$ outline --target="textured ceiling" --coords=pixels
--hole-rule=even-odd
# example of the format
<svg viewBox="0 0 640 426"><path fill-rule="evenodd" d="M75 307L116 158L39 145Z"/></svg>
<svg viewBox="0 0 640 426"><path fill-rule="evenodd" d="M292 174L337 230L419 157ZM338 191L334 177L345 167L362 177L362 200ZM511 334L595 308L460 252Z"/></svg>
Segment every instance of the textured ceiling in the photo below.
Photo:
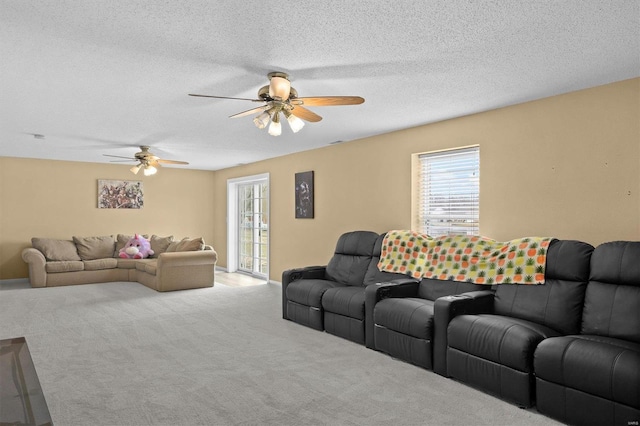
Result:
<svg viewBox="0 0 640 426"><path fill-rule="evenodd" d="M0 0L0 156L39 158L108 163L103 154L130 156L147 144L160 157L191 162L187 168L213 170L324 146L335 141L347 141L640 76L640 2L634 0L460 1L267 1ZM252 102L188 97L188 93L255 98L269 71L286 71L300 96L357 95L367 100L359 106L308 107L325 118L293 134L285 123L281 137L273 137L255 127L249 117L231 119L227 116L255 107Z"/></svg>

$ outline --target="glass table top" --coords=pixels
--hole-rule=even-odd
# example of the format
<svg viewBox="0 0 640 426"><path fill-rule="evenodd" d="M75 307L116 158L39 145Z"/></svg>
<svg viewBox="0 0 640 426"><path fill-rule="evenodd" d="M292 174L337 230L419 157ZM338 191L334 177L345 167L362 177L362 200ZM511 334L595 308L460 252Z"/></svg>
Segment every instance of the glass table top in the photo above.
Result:
<svg viewBox="0 0 640 426"><path fill-rule="evenodd" d="M25 338L20 337L10 339L0 340L0 425L35 425L40 426L53 425L50 415Z"/></svg>

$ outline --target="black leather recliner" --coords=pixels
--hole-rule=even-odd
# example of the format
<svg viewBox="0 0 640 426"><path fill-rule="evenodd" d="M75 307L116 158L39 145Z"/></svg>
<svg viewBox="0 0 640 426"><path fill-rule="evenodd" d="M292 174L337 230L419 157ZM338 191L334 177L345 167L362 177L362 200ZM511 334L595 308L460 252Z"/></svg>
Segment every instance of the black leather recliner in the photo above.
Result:
<svg viewBox="0 0 640 426"><path fill-rule="evenodd" d="M423 279L419 282L388 286L384 284L367 288L367 308L371 307L369 323L373 324L374 336L372 348L397 358L444 375L445 370L446 324L443 329L437 329L434 312L436 300L442 297L441 304L456 298L444 297L464 293L464 297L476 299L493 293L490 286L461 282L430 279ZM435 345L436 339L440 342L439 346Z"/></svg>
<svg viewBox="0 0 640 426"><path fill-rule="evenodd" d="M378 271L377 266L384 236L368 231L355 231L342 234L337 243L334 255L326 266L308 267L284 271L282 280L283 318L342 337L360 344L366 344L367 334L372 335L371 329L368 334L365 330L365 287L382 281L397 279L401 282L413 280L403 275Z"/></svg>
<svg viewBox="0 0 640 426"><path fill-rule="evenodd" d="M613 242L600 245L593 251L589 282L587 286L580 334L550 338L543 341L535 351L536 394L538 411L568 424L623 425L637 424L640 419L640 242Z"/></svg>
<svg viewBox="0 0 640 426"><path fill-rule="evenodd" d="M530 407L535 403L533 357L537 345L546 338L578 333L585 291L589 275L590 257L594 247L584 242L553 240L548 249L544 285L525 285L499 284L490 304L486 304L486 298L476 306L464 299L459 302L465 305L464 311L477 313L452 316L447 329L446 371L449 376L523 407ZM452 312L456 310L456 301L449 305Z"/></svg>

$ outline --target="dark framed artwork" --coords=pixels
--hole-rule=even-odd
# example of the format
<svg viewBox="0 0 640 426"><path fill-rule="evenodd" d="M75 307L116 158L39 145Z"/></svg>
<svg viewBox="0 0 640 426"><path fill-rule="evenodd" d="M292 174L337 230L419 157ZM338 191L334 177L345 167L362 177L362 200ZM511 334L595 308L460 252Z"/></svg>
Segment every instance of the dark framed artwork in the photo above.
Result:
<svg viewBox="0 0 640 426"><path fill-rule="evenodd" d="M98 208L115 209L141 209L144 204L144 198L143 183L139 181L107 180L98 180Z"/></svg>
<svg viewBox="0 0 640 426"><path fill-rule="evenodd" d="M308 171L295 174L295 218L314 218L314 171Z"/></svg>

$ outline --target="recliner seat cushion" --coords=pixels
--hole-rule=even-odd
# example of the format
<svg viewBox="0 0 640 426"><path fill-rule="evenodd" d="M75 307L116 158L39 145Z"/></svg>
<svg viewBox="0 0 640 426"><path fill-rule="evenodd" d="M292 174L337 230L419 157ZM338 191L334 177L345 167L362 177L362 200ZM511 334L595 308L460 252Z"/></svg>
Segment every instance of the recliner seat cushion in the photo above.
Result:
<svg viewBox="0 0 640 426"><path fill-rule="evenodd" d="M376 304L374 310L374 322L377 326L381 326L413 337L431 341L433 334L434 301L418 298L389 298L381 301Z"/></svg>
<svg viewBox="0 0 640 426"><path fill-rule="evenodd" d="M364 321L365 311L365 287L346 286L348 287L336 287L327 289L322 297L322 306L325 311Z"/></svg>
<svg viewBox="0 0 640 426"><path fill-rule="evenodd" d="M533 371L533 356L535 348L543 339L558 336L558 332L548 327L522 319L486 314L480 315L462 315L453 319L448 327L448 347L518 370L529 373Z"/></svg>
<svg viewBox="0 0 640 426"><path fill-rule="evenodd" d="M294 281L287 286L286 291L287 300L303 305L318 308L322 308L322 297L326 290L337 287L343 287L344 285L333 281L318 279L306 279L304 280Z"/></svg>
<svg viewBox="0 0 640 426"><path fill-rule="evenodd" d="M632 407L640 410L640 389L637 385L640 381L640 345L616 339L596 336L582 335L575 335L551 338L541 342L535 353L535 369L537 377L552 383L578 390Z"/></svg>

